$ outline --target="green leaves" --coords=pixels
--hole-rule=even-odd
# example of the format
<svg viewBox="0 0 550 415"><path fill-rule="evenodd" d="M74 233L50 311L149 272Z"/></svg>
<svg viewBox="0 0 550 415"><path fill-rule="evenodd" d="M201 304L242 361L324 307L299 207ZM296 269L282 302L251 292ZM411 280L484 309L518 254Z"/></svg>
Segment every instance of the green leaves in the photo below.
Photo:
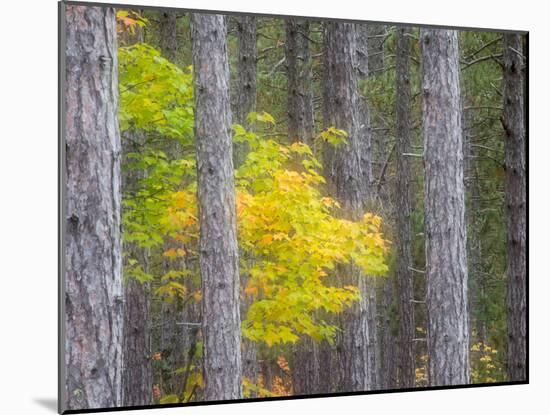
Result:
<svg viewBox="0 0 550 415"><path fill-rule="evenodd" d="M321 141L326 142L336 147L347 142L348 133L345 131L334 127L330 127L319 134L316 139Z"/></svg>
<svg viewBox="0 0 550 415"><path fill-rule="evenodd" d="M161 398L160 399L159 403L162 404L170 404L179 403L180 401L178 396L174 394L170 394L172 395L167 395Z"/></svg>
<svg viewBox="0 0 550 415"><path fill-rule="evenodd" d="M118 54L119 60L119 79L120 99L119 120L121 131L133 129L160 134L165 137L177 139L186 144L190 144L192 140L193 122L192 75L189 67L185 72L161 56L159 51L146 44L136 44L131 46L119 48Z"/></svg>
<svg viewBox="0 0 550 415"><path fill-rule="evenodd" d="M252 123L256 121L258 122L267 123L274 125L275 125L275 120L271 115L264 111L263 113L252 112L248 114L247 119L248 123Z"/></svg>

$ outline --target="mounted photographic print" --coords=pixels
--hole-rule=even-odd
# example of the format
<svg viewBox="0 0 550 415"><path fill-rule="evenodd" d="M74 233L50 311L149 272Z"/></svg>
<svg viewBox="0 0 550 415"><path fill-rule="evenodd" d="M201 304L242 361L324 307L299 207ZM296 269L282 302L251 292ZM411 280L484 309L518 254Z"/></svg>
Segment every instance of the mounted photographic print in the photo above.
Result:
<svg viewBox="0 0 550 415"><path fill-rule="evenodd" d="M528 382L527 329L527 32L409 25L403 24L104 4L66 1L60 3L60 337L59 410L64 413L139 408L418 390Z"/></svg>

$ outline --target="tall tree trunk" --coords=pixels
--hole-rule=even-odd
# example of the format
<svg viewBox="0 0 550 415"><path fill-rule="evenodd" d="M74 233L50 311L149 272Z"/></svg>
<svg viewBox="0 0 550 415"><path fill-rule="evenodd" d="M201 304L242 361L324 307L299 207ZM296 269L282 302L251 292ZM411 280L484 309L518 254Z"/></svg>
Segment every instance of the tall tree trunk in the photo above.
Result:
<svg viewBox="0 0 550 415"><path fill-rule="evenodd" d="M124 305L123 353L124 359L122 376L123 406L147 405L151 403L152 389L151 340L150 289L150 283L141 283L134 278L123 277ZM122 156L122 194L135 191L138 185L138 180L144 177L144 171L123 168L130 161L127 154L139 152L146 138L142 132L134 130L122 132L121 142ZM123 261L123 271L128 266L127 259L131 258L138 260L143 270L148 273L148 253L146 249L138 247L135 243L123 243L123 250L126 255ZM133 33L129 31L124 33L126 45L131 45L142 41L143 35L141 28L137 26Z"/></svg>
<svg viewBox="0 0 550 415"><path fill-rule="evenodd" d="M391 288L391 277L387 277L385 281L380 281L378 277L366 276L365 297L367 302L366 317L368 324L368 335L367 342L369 346L368 358L369 362L368 368L372 382L371 389L381 389L386 377L392 377L391 358L392 348L388 347L383 354L382 349L387 335L391 334L389 330L379 329L378 319L379 315L385 320L386 312L390 312L390 299L383 298L387 291L386 288ZM361 152L365 168L369 170L369 185L366 196L372 202L374 198L374 188L372 188L372 134L370 128L370 118L367 100L365 96L360 95L360 140L362 147ZM368 53L369 41L369 27L364 24L355 24L356 43L354 57L354 64L358 80L367 80L369 73L368 69L369 61ZM385 143L385 136L381 135L378 140ZM382 373L382 367L389 370ZM379 298L378 289L383 297ZM383 362L382 358L388 360Z"/></svg>
<svg viewBox="0 0 550 415"><path fill-rule="evenodd" d="M292 372L293 395L308 395L321 393L320 388L320 366L319 345L316 341L309 337L304 337L295 345L293 353Z"/></svg>
<svg viewBox="0 0 550 415"><path fill-rule="evenodd" d="M65 327L66 409L81 409L115 407L121 405L122 342L123 322L121 235L121 178L120 167L121 147L117 116L118 106L118 69L115 10L111 8L66 5L66 99L65 103L66 173L65 293Z"/></svg>
<svg viewBox="0 0 550 415"><path fill-rule="evenodd" d="M300 141L312 146L315 132L314 129L314 118L311 61L309 45L309 28L310 24L308 20L293 18L286 19L286 31L285 54L287 68L288 84L288 98L287 103L288 125L288 134L291 142Z"/></svg>
<svg viewBox="0 0 550 415"><path fill-rule="evenodd" d="M523 53L522 36L515 34L505 34L504 39L504 107L503 122L505 133L506 190L505 203L507 218L507 272L508 276L507 291L508 331L508 376L510 381L523 381L527 379L526 321L526 292L527 288L526 257L526 175L525 167L526 159L526 147L524 101L524 83L522 53Z"/></svg>
<svg viewBox="0 0 550 415"><path fill-rule="evenodd" d="M180 393L180 376L174 374L173 368L186 367L186 347L193 347L189 342L191 332L186 327L178 326L178 321L185 320L184 316L191 312L192 304L187 304L183 309L177 300L170 303L162 302L160 309L161 324L160 329L160 350L164 363L162 373L162 393L167 394ZM159 46L163 56L171 62L176 63L178 56L177 23L177 11L162 11L160 15L159 32ZM167 139L163 145L163 149L171 159L181 158L182 148L180 141L173 139ZM164 272L168 272L173 267L169 260L163 259ZM165 249L173 247L170 242L165 242ZM186 376L185 372L182 376Z"/></svg>
<svg viewBox="0 0 550 415"><path fill-rule="evenodd" d="M367 24L368 54L368 72L370 76L379 73L381 73L384 68L384 45L386 34L386 25Z"/></svg>
<svg viewBox="0 0 550 415"><path fill-rule="evenodd" d="M149 300L150 291L148 283L142 283L133 278L125 280L124 287L125 302L124 309L124 334L123 338L124 360L123 377L122 381L124 394L123 406L151 405L152 395L152 374L150 340L151 324L149 314L150 305Z"/></svg>
<svg viewBox="0 0 550 415"><path fill-rule="evenodd" d="M379 323L378 332L379 340L377 344L379 349L380 362L377 368L378 372L376 380L376 389L394 389L398 386L397 375L397 363L398 349L396 323L393 322L396 320L395 308L397 291L396 290L396 280L394 276L390 274L382 278L381 290L377 304ZM370 277L373 279L378 277Z"/></svg>
<svg viewBox="0 0 550 415"><path fill-rule="evenodd" d="M369 26L365 24L361 23L355 25L356 37L356 52L355 57L356 61L355 64L359 79L366 79L369 74Z"/></svg>
<svg viewBox="0 0 550 415"><path fill-rule="evenodd" d="M257 48L256 44L257 40L257 21L255 16L239 16L236 23L238 44L237 85L237 92L234 118L236 123L245 124L247 115L256 110L256 74Z"/></svg>
<svg viewBox="0 0 550 415"><path fill-rule="evenodd" d="M249 113L256 111L257 41L257 18L253 16L239 16L236 20L238 47L237 80L234 111L235 123L250 127L247 122L247 117ZM253 383L257 383L259 368L257 360L258 351L256 343L243 337L242 342L242 354L243 376ZM238 168L245 160L249 150L247 142L233 143L233 155L234 167ZM242 306L241 313L244 319L253 300L252 296L245 296ZM242 287L247 285L246 276L242 276ZM255 397L253 391L250 397Z"/></svg>
<svg viewBox="0 0 550 415"><path fill-rule="evenodd" d="M327 22L325 29L325 80L324 103L325 126L332 126L347 131L347 142L335 148L326 146L324 153L326 176L330 192L341 204L347 218L353 220L361 218L364 213L364 203L369 192L371 173L369 155L364 153L369 135L362 134L361 123L364 119L361 113L361 100L357 88L357 76L354 63L356 50L356 40L354 24L335 22ZM369 323L367 311L369 304L365 279L358 268L350 266L345 271L355 285L360 287L362 298L352 308L341 315L343 330L340 337L340 386L342 391L363 391L371 388L373 384L370 370L374 348L369 343Z"/></svg>
<svg viewBox="0 0 550 415"><path fill-rule="evenodd" d="M462 136L458 41L458 32L438 29L421 29L421 38L423 73L422 85L423 91L423 115L425 182L426 277L427 285L429 383L433 386L468 384L469 380L469 340L467 294L467 270Z"/></svg>
<svg viewBox="0 0 550 415"><path fill-rule="evenodd" d="M411 388L415 386L415 353L414 342L415 332L413 276L411 270L412 265L410 219L411 211L411 192L410 188L411 174L409 159L402 154L410 153L410 115L411 95L409 62L410 48L409 36L411 32L409 28L397 28L396 74L396 173L397 177L396 190L396 209L397 213L396 226L397 281L398 303L397 312L399 321L398 336L398 354L397 359L399 386L403 388Z"/></svg>
<svg viewBox="0 0 550 415"><path fill-rule="evenodd" d="M177 15L175 11L164 11L160 13L160 37L159 41L162 54L165 58L174 63L177 55Z"/></svg>
<svg viewBox="0 0 550 415"><path fill-rule="evenodd" d="M223 16L193 13L192 18L192 34L195 112L195 135L197 150L198 191L200 234L199 260L202 280L202 329L204 348L205 399L209 401L242 398L241 334L239 300L240 292L236 227L234 173L232 160L231 119L229 92L229 70L226 45L226 28Z"/></svg>
<svg viewBox="0 0 550 415"><path fill-rule="evenodd" d="M236 23L238 43L237 84L234 111L235 122L242 125L247 125L247 117L250 112L256 111L256 81L257 59L257 19L253 16L239 16ZM234 143L234 151L233 158L236 169L244 162L249 146L245 143Z"/></svg>
<svg viewBox="0 0 550 415"><path fill-rule="evenodd" d="M124 359L122 376L123 406L147 405L151 403L152 383L151 351L150 290L150 283L141 283L133 277L125 277L123 282L124 296L124 312L123 353ZM144 134L134 130L123 132L122 137L122 166L129 161L126 155L140 151L139 147L145 140ZM131 258L137 260L144 271L148 273L148 253L146 249L138 247L135 243L124 243L125 260L122 268L128 266L126 260ZM143 175L143 171L125 169L122 175L122 189L123 193L135 191L138 181Z"/></svg>
<svg viewBox="0 0 550 415"><path fill-rule="evenodd" d="M285 21L286 29L285 54L288 82L287 112L288 118L288 137L291 142L299 141L311 146L313 145L314 131L314 119L311 62L309 46L309 21L296 18L290 18ZM319 393L320 371L319 346L313 339L304 337L294 347L292 360L293 366L292 374L293 386L294 395L305 395Z"/></svg>

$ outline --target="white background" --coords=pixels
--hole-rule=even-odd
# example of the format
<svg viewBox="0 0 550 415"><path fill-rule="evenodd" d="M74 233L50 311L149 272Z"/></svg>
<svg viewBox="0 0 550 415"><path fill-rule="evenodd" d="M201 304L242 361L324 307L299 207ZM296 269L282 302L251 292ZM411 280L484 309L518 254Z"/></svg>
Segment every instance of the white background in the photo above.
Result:
<svg viewBox="0 0 550 415"><path fill-rule="evenodd" d="M57 5L55 0L9 0L2 2L0 66L0 244L0 336L0 370L1 412L7 414L45 414L54 412L57 386L57 85ZM225 414L232 415L297 413L336 414L345 412L381 414L402 412L408 414L494 414L548 413L550 389L549 346L549 277L546 271L548 223L548 196L550 141L548 130L550 115L549 92L550 66L549 14L542 2L491 0L456 0L452 2L419 0L364 1L342 0L279 0L273 1L223 0L134 0L140 4L283 14L351 18L357 19L517 29L530 31L530 243L530 361L531 385L321 399L155 410L149 414L189 413L194 415Z"/></svg>

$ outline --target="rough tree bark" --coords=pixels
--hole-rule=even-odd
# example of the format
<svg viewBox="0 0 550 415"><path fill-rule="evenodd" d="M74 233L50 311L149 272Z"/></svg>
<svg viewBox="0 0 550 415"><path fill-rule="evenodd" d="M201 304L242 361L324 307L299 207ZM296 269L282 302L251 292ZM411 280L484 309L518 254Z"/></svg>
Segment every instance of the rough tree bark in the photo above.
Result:
<svg viewBox="0 0 550 415"><path fill-rule="evenodd" d="M314 119L311 62L309 43L309 28L310 24L308 20L293 18L286 19L286 32L285 53L288 81L288 98L287 103L288 125L288 134L291 142L300 141L310 146L313 146L314 130Z"/></svg>
<svg viewBox="0 0 550 415"><path fill-rule="evenodd" d="M151 336L150 297L150 283L142 283L134 278L128 277L123 280L124 303L123 354L124 358L122 378L123 406L147 405L151 403L152 389L152 373L150 344ZM139 151L138 145L144 142L144 135L134 130L122 133L122 165L127 161L127 154ZM139 247L132 243L124 243L124 250L128 257L138 260L144 271L148 272L148 255L146 249ZM122 175L122 192L133 192L143 172L126 169ZM123 268L129 265L124 260Z"/></svg>
<svg viewBox="0 0 550 415"><path fill-rule="evenodd" d="M237 81L235 98L234 113L235 123L250 127L246 119L249 113L256 111L256 86L257 64L257 19L253 16L238 16L236 20L236 24L238 44ZM257 348L255 343L243 337L242 342L242 354L243 376L253 383L256 383L259 370L257 359ZM244 161L249 150L247 143L233 143L233 155L234 167L238 168ZM252 302L252 296L245 296L241 309L241 313L244 319ZM246 276L242 276L242 287L247 285ZM250 397L255 397L254 392Z"/></svg>
<svg viewBox="0 0 550 415"><path fill-rule="evenodd" d="M165 58L174 63L177 55L177 15L175 11L164 11L160 13L160 36L159 41L162 54Z"/></svg>
<svg viewBox="0 0 550 415"><path fill-rule="evenodd" d="M320 367L322 363L320 362L319 345L316 341L309 337L304 337L294 346L292 366L292 375L293 395L306 395L322 393L320 389L321 379Z"/></svg>
<svg viewBox="0 0 550 415"><path fill-rule="evenodd" d="M369 326L367 343L371 345L368 352L370 377L372 381L371 389L382 389L386 381L393 377L393 361L392 354L394 350L392 347L386 347L384 351L382 349L387 343L390 333L389 327L379 324L379 315L384 322L389 316L391 305L391 298L383 297L390 292L393 284L389 275L382 282L378 277L366 276L365 297L367 302L366 317ZM369 27L364 24L355 24L356 44L354 58L354 64L358 80L366 80L369 75L369 58L368 54L369 40ZM370 174L372 183L372 147L371 143L373 136L371 129L368 103L365 96L360 95L360 141L362 145L361 154L366 163L366 167L371 170ZM368 187L366 195L368 199L364 201L374 201L374 188ZM380 141L385 142L385 134L378 137ZM380 293L376 292L381 289Z"/></svg>
<svg viewBox="0 0 550 415"><path fill-rule="evenodd" d="M234 118L236 123L245 124L247 115L256 110L256 76L257 46L256 48L257 36L256 17L252 16L239 16L236 23L238 44L237 85L237 92Z"/></svg>
<svg viewBox="0 0 550 415"><path fill-rule="evenodd" d="M192 315L192 305L188 304L183 307L175 301L171 303L163 302L161 306L160 349L163 360L170 368L187 367L186 354L188 348L192 347L190 332L184 327L176 325L179 321L186 320L184 316ZM177 18L177 11L162 11L160 15L159 46L163 56L171 62L176 63L178 59ZM175 375L167 369L162 374L171 380L163 382L163 393L181 393L176 389L181 388L180 378L186 374ZM182 157L182 145L178 140L170 139L163 143L164 150L173 160ZM163 263L165 273L171 269L172 264L165 259ZM172 247L169 242L165 242L165 248Z"/></svg>
<svg viewBox="0 0 550 415"><path fill-rule="evenodd" d="M151 338L150 295L150 284L140 282L133 278L123 277L124 305L123 355L124 359L122 376L123 406L147 405L151 403L152 389L152 372L150 342ZM121 141L122 159L122 167L129 161L127 155L131 153L139 152L145 140L144 134L136 130L130 130L122 133ZM123 243L123 250L126 256L123 262L123 273L128 264L126 259L131 258L138 260L145 272L148 272L148 254L146 249L140 248L134 243ZM123 168L122 177L122 193L128 193L135 191L139 180L144 176L144 171ZM126 45L131 45L142 41L143 35L141 28L137 26L133 33L127 31L123 34Z"/></svg>
<svg viewBox="0 0 550 415"><path fill-rule="evenodd" d="M373 75L381 72L384 68L384 45L386 34L386 25L367 24L367 28L368 70L369 75Z"/></svg>
<svg viewBox="0 0 550 415"><path fill-rule="evenodd" d="M525 127L523 57L522 36L515 34L505 34L504 39L504 92L503 97L504 103L503 124L505 131L505 142L506 186L505 205L507 217L507 272L508 278L507 289L508 331L508 361L507 368L509 381L522 381L527 379L526 320L526 292L527 288L526 257L526 138Z"/></svg>
<svg viewBox="0 0 550 415"><path fill-rule="evenodd" d="M242 398L241 383L241 337L239 299L239 276L235 205L234 174L232 158L231 117L229 90L229 70L226 45L226 28L223 16L193 13L192 18L192 36L195 112L195 135L197 150L198 192L200 232L199 260L202 280L202 329L204 348L205 399L209 401Z"/></svg>
<svg viewBox="0 0 550 415"><path fill-rule="evenodd" d="M309 146L313 146L314 130L314 119L311 62L309 46L309 21L296 18L290 18L285 21L286 29L285 54L288 82L287 114L288 118L288 137L291 142L301 141ZM320 376L319 345L310 338L304 337L296 345L293 352L292 367L293 391L295 395L303 395L319 393Z"/></svg>
<svg viewBox="0 0 550 415"><path fill-rule="evenodd" d="M368 51L369 45L369 27L365 24L361 23L355 25L356 37L356 54L355 58L356 60L355 64L359 79L366 79L369 74L369 55Z"/></svg>
<svg viewBox="0 0 550 415"><path fill-rule="evenodd" d="M257 60L257 19L253 16L239 16L236 23L238 46L237 79L236 92L234 110L234 122L245 126L248 124L246 119L249 113L256 111L256 82ZM233 155L234 165L237 169L244 162L249 146L245 143L234 143L233 148L234 153Z"/></svg>
<svg viewBox="0 0 550 415"><path fill-rule="evenodd" d="M123 337L124 363L122 385L123 383L123 406L151 405L152 393L152 375L150 341L151 329L151 323L149 315L150 306L149 299L149 283L141 283L135 279L129 277L124 283L124 294L125 298L124 313L124 332Z"/></svg>
<svg viewBox="0 0 550 415"><path fill-rule="evenodd" d="M396 72L396 174L397 178L396 185L396 230L397 281L398 303L397 312L399 321L398 336L398 352L397 361L399 386L403 388L411 388L415 386L415 354L414 341L415 333L413 277L411 270L412 265L410 219L411 211L411 192L410 187L411 175L409 159L403 153L410 153L410 112L411 96L409 59L410 49L409 35L411 31L407 28L397 28Z"/></svg>
<svg viewBox="0 0 550 415"><path fill-rule="evenodd" d="M397 340L396 317L395 308L397 292L395 275L389 274L381 279L382 282L376 304L378 310L377 315L379 322L379 326L377 330L378 339L377 346L378 347L377 356L379 356L379 363L376 369L378 371L375 385L375 389L394 389L398 386L397 373L397 358L399 346ZM374 279L378 277L370 277Z"/></svg>
<svg viewBox="0 0 550 415"><path fill-rule="evenodd" d="M425 181L425 198L426 268L427 286L429 381L431 386L468 384L469 380L469 346L466 243L461 116L458 40L458 32L438 29L421 29L423 110Z"/></svg>
<svg viewBox="0 0 550 415"><path fill-rule="evenodd" d="M115 11L111 8L66 5L66 84L65 99L66 175L65 292L65 321L66 409L82 409L120 406L122 399L121 378L122 368L123 301L122 296L121 222L121 179L120 166L121 148L117 117L118 105L118 71Z"/></svg>
<svg viewBox="0 0 550 415"><path fill-rule="evenodd" d="M325 146L323 158L325 165L325 174L330 192L341 204L347 218L353 220L361 218L364 213L364 203L369 192L371 174L370 157L364 152L365 142L369 137L362 134L361 125L362 119L360 99L357 88L357 76L354 63L356 50L356 40L354 24L335 22L327 22L325 28L325 57L324 123L326 127L331 126L344 130L348 133L347 143L336 147ZM349 267L345 273L351 277L353 283L360 287L362 298L348 311L342 313L342 331L339 341L340 380L339 387L344 391L365 391L373 386L371 370L372 354L374 350L373 344L369 344L369 332L372 322L368 321L367 308L369 304L366 294L366 279L356 267Z"/></svg>

